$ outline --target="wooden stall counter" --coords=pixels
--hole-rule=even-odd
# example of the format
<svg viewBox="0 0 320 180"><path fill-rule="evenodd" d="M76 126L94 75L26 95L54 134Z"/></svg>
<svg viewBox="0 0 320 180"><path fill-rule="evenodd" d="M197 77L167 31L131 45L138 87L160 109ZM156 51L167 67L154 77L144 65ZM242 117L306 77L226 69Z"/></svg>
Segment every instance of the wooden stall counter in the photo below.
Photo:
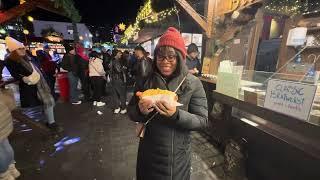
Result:
<svg viewBox="0 0 320 180"><path fill-rule="evenodd" d="M222 118L218 119L223 126L219 126L219 124L215 124L213 131L217 129L224 132L223 137L217 138L222 140L223 145L231 139L236 140L243 139L247 142L245 152L247 158L248 179L320 179L320 171L316 168L320 166L320 127L284 114L273 111L260 106L255 105L245 101L225 95L215 91L211 92L212 101L220 103L222 108Z"/></svg>
<svg viewBox="0 0 320 180"><path fill-rule="evenodd" d="M204 82L209 83L216 84L217 81L216 78L212 79L213 78L208 78L200 76L199 79Z"/></svg>

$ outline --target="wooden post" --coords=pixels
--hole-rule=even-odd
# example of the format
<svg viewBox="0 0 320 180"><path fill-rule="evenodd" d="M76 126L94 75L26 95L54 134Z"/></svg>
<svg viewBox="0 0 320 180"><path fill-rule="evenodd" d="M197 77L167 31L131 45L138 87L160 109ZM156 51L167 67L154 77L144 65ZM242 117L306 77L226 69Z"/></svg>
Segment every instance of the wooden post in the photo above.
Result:
<svg viewBox="0 0 320 180"><path fill-rule="evenodd" d="M250 34L250 40L248 54L248 58L249 62L248 65L247 70L254 70L255 66L258 47L264 23L262 10L259 10L256 15L256 22L257 22L255 26Z"/></svg>
<svg viewBox="0 0 320 180"><path fill-rule="evenodd" d="M281 45L279 51L279 55L278 60L277 69L279 69L284 65L287 63L288 59L288 52L287 41L290 29L294 25L294 21L290 18L288 18L285 23L282 39ZM279 72L281 73L285 71L285 68L284 68Z"/></svg>
<svg viewBox="0 0 320 180"><path fill-rule="evenodd" d="M197 22L206 33L207 31L207 23L193 8L186 0L177 0L177 1L182 8L186 10L185 11L196 21L196 24ZM211 1L213 0L209 0Z"/></svg>

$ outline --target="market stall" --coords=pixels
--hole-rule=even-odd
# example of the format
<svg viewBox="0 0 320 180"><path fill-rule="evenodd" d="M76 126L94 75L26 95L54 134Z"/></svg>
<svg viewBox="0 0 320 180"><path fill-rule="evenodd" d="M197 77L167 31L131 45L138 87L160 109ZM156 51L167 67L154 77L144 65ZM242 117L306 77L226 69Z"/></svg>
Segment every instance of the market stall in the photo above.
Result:
<svg viewBox="0 0 320 180"><path fill-rule="evenodd" d="M43 50L43 48L46 44L48 46L50 50L49 53L51 56L52 57L59 56L59 57L61 60L66 52L65 49L66 48L62 45L64 44L56 43L43 43L37 42L33 42L29 45L27 46L27 50L28 48L35 57L36 55L36 51L39 50Z"/></svg>
<svg viewBox="0 0 320 180"><path fill-rule="evenodd" d="M217 5L211 4L214 12L214 23L210 25L209 20L205 21L193 12L188 12L198 24L202 24L206 33L202 74L201 80L204 86L208 99L210 128L206 131L225 154L227 161L234 162L234 166L230 165L230 171L234 172L241 171L236 167L245 166L247 177L251 179L319 179L320 173L317 169L320 164L320 118L318 81L319 77L319 37L320 27L319 11L308 10L309 6L319 8L319 4L310 2L302 5L291 3L287 1L281 5L279 1L242 1L245 3L238 3L241 1L219 1ZM191 10L187 2L181 0L179 4L187 10ZM210 11L208 10L206 19L210 19ZM230 144L235 150L230 153ZM210 0L208 0L208 9L210 9ZM210 27L214 29L214 33L211 33Z"/></svg>

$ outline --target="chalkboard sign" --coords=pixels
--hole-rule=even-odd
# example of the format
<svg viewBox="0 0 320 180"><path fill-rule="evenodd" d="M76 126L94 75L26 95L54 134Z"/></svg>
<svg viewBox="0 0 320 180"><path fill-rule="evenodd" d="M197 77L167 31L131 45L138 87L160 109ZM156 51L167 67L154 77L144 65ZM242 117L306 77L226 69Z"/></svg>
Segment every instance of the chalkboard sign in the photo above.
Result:
<svg viewBox="0 0 320 180"><path fill-rule="evenodd" d="M274 111L288 115L296 118L302 120L308 120L309 116L312 106L317 87L317 86L311 84L307 84L296 82L288 81L273 79L268 82L267 92L265 98L264 107Z"/></svg>

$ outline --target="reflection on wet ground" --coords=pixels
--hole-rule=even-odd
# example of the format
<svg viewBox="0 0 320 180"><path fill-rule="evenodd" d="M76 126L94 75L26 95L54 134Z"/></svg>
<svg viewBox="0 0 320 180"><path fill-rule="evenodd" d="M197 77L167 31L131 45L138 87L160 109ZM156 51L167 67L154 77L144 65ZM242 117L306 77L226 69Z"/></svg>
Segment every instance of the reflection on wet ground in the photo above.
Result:
<svg viewBox="0 0 320 180"><path fill-rule="evenodd" d="M134 123L130 121L126 115L113 115L110 103L104 108L91 107L91 103L86 103L79 106L73 106L68 104L58 103L55 109L56 119L65 129L65 133L59 137L52 137L41 135L37 129L31 129L25 124L15 121L15 131L10 139L15 151L16 160L18 169L22 172L21 180L61 180L131 180L135 179L135 169L138 140L135 136L134 127ZM192 146L193 150L192 157L192 180L210 180L225 179L222 166L224 160L222 155L208 142L206 138L198 133L192 133ZM41 108L23 109L23 111L30 117L40 122L43 117ZM105 102L112 102L109 98Z"/></svg>

